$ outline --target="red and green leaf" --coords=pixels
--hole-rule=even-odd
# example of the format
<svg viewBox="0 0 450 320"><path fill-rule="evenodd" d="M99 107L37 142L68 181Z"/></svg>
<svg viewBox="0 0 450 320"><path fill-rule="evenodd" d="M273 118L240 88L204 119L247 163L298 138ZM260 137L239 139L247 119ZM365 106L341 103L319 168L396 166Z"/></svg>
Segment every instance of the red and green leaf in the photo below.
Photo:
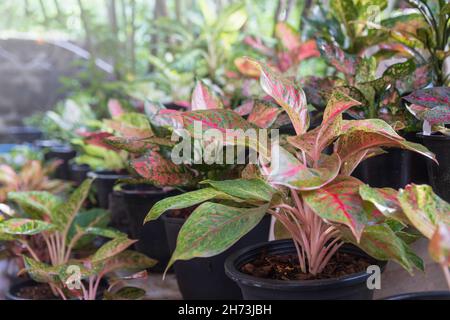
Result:
<svg viewBox="0 0 450 320"><path fill-rule="evenodd" d="M192 172L182 165L178 165L165 158L159 153L151 149L148 153L136 159L131 160L130 164L136 173L146 181L158 186L185 186L193 184L195 179Z"/></svg>
<svg viewBox="0 0 450 320"><path fill-rule="evenodd" d="M276 101L286 112L289 116L297 134L302 134L307 131L309 123L309 116L307 108L306 96L302 89L299 87L292 81L284 77L279 73L273 70L265 64L257 61L248 59L257 66L258 66L261 72L260 82L262 89Z"/></svg>
<svg viewBox="0 0 450 320"><path fill-rule="evenodd" d="M305 202L314 212L322 218L333 222L343 224L349 227L357 240L359 241L363 231L369 221L364 209L364 204L362 199L359 194L359 188L363 183L357 179L352 177L338 176L335 180L319 189L307 192L301 192Z"/></svg>
<svg viewBox="0 0 450 320"><path fill-rule="evenodd" d="M275 121L278 116L283 110L269 102L261 100L256 100L251 112L248 117L247 120L255 125L260 128L267 128L271 126Z"/></svg>
<svg viewBox="0 0 450 320"><path fill-rule="evenodd" d="M346 54L343 50L336 46L321 39L317 41L318 48L323 58L325 58L328 62L331 65L344 74L350 76L354 76L356 73L356 67L358 63L358 59L350 55Z"/></svg>
<svg viewBox="0 0 450 320"><path fill-rule="evenodd" d="M425 107L431 109L440 106L446 106L450 108L450 87L436 87L427 89L418 90L403 98L409 103Z"/></svg>

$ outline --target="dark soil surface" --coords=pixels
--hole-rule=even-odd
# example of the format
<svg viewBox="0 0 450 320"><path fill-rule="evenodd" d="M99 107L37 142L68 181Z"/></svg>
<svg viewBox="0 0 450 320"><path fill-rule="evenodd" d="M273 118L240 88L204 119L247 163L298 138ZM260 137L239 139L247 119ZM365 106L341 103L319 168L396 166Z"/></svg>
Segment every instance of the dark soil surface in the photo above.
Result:
<svg viewBox="0 0 450 320"><path fill-rule="evenodd" d="M359 256L337 252L330 260L328 264L320 274L315 275L302 273L298 263L298 259L296 255L271 255L263 254L255 260L242 266L241 268L241 272L257 277L269 279L282 280L312 280L336 278L365 271L368 266L372 264L368 259Z"/></svg>
<svg viewBox="0 0 450 320"><path fill-rule="evenodd" d="M20 288L16 295L21 298L29 299L34 300L50 300L59 299L59 297L55 296L52 292L48 284L47 284L41 283L43 284L38 284L33 286L29 286Z"/></svg>

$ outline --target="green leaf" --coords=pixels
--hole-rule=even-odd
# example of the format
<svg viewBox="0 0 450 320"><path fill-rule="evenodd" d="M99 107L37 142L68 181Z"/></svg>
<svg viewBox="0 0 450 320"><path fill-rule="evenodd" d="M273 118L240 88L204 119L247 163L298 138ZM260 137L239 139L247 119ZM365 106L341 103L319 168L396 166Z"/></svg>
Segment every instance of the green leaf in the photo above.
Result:
<svg viewBox="0 0 450 320"><path fill-rule="evenodd" d="M216 203L206 202L199 206L191 215L182 227L178 236L176 248L168 264L166 270L177 260L188 260L197 257L210 257L221 253L230 247L257 225L265 215L269 204L254 208L239 208L231 207Z"/></svg>
<svg viewBox="0 0 450 320"><path fill-rule="evenodd" d="M44 221L38 220L27 219L19 218L13 218L0 222L0 232L13 235L34 235L40 233L44 231L49 231L54 229L54 225Z"/></svg>
<svg viewBox="0 0 450 320"><path fill-rule="evenodd" d="M123 287L121 288L117 291L113 293L108 291L105 291L103 295L104 296L103 300L137 300L145 296L146 292L145 290L140 288L126 286L128 287Z"/></svg>
<svg viewBox="0 0 450 320"><path fill-rule="evenodd" d="M113 239L106 243L97 250L90 260L94 263L110 258L116 255L125 250L130 246L138 241L126 238L128 237L119 237Z"/></svg>
<svg viewBox="0 0 450 320"><path fill-rule="evenodd" d="M385 224L378 224L380 225L366 226L359 242L355 239L351 233L343 229L342 228L341 232L345 241L351 242L359 247L371 256L379 260L385 261L392 260L398 263L409 272L412 273L414 267L418 267L419 269L423 269L423 264L420 258L416 256L408 246L392 231L390 227Z"/></svg>
<svg viewBox="0 0 450 320"><path fill-rule="evenodd" d="M67 236L67 243L69 243L78 232L87 233L81 237L76 242L74 247L77 249L82 248L90 244L95 239L94 233L88 231L88 229L93 228L105 228L110 221L110 215L109 211L102 209L98 208L94 208L86 211L82 211L77 213L69 229Z"/></svg>
<svg viewBox="0 0 450 320"><path fill-rule="evenodd" d="M125 250L107 259L100 262L103 268L103 270L107 270L108 272L119 271L137 272L146 269L150 268L154 266L158 263L156 260L152 259L141 253L135 251L129 250Z"/></svg>
<svg viewBox="0 0 450 320"><path fill-rule="evenodd" d="M183 194L171 197L168 197L157 202L151 209L145 218L144 223L150 221L158 219L163 213L169 210L176 209L182 209L187 208L212 199L220 199L233 200L230 196L223 192L216 190L212 188L203 188L195 191L183 193Z"/></svg>
<svg viewBox="0 0 450 320"><path fill-rule="evenodd" d="M21 192L8 192L8 199L18 204L26 214L35 219L42 219L45 217L52 217L55 208L62 203L62 200L58 197L48 192L42 191L25 191Z"/></svg>
<svg viewBox="0 0 450 320"><path fill-rule="evenodd" d="M105 228L93 227L89 227L84 230L86 234L90 234L104 237L114 239L114 238L125 237L128 235L124 233L112 228Z"/></svg>
<svg viewBox="0 0 450 320"><path fill-rule="evenodd" d="M217 190L225 193L233 197L242 198L240 199L248 200L263 201L270 202L274 193L277 191L261 179L252 179L248 180L244 179L235 179L233 180L215 181L211 180L207 180L200 182L203 184L208 184Z"/></svg>
<svg viewBox="0 0 450 320"><path fill-rule="evenodd" d="M86 179L69 197L66 201L61 204L56 208L55 213L52 218L52 222L61 230L62 230L72 223L83 204L86 199L93 181L92 179Z"/></svg>
<svg viewBox="0 0 450 320"><path fill-rule="evenodd" d="M31 258L27 257L23 255L26 272L27 270L28 274L34 281L44 283L55 283L59 282L59 267L51 266L41 262L39 262Z"/></svg>
<svg viewBox="0 0 450 320"><path fill-rule="evenodd" d="M442 223L446 225L450 225L450 204L443 200L435 194L430 186L426 185L419 185L411 184L400 190L398 197L401 206L405 214L414 227L422 233L426 238L431 239L438 225Z"/></svg>

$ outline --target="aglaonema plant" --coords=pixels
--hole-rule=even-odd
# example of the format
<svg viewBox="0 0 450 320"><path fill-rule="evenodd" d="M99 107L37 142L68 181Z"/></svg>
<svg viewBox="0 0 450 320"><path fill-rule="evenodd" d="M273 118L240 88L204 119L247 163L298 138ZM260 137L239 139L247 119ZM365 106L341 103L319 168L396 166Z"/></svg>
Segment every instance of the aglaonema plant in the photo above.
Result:
<svg viewBox="0 0 450 320"><path fill-rule="evenodd" d="M69 186L66 182L56 179L51 179L50 176L61 163L59 161L55 161L45 164L39 160L30 160L15 170L11 165L5 164L0 164L0 202L5 201L9 192L18 191L27 191L36 190L57 193L64 191Z"/></svg>
<svg viewBox="0 0 450 320"><path fill-rule="evenodd" d="M383 260L393 259L410 272L415 268L423 269L421 261L410 249L407 242L411 238L387 211L377 208L365 199L361 192L365 185L350 175L360 162L383 152L383 148L403 148L434 159L434 155L421 145L408 142L396 133L390 125L379 119L343 120L342 113L362 104L340 91L335 91L328 101L321 125L310 131L305 95L301 88L266 65L253 60L247 60L261 71L260 83L263 89L288 115L297 134L287 138L288 143L281 145L274 143L269 149L271 154L263 156L259 141L248 145L258 149L260 156L258 164L250 164L244 169L241 178L222 181L206 180L202 182L205 188L161 200L152 207L145 221L155 220L167 210L197 206L180 231L176 249L168 265L169 268L175 261L216 255L230 247L259 223L267 212L277 219L277 229L286 231L295 243L301 271L315 275L320 273L337 250L346 242L352 242L374 257ZM201 110L182 114L184 126L194 137L193 120L201 121L203 126L224 131L229 125L227 110ZM233 115L232 128L242 129L255 128L249 122L237 115ZM382 199L389 199L387 193Z"/></svg>
<svg viewBox="0 0 450 320"><path fill-rule="evenodd" d="M408 103L407 108L416 118L422 121L423 125L423 132L425 135L429 135L433 132L440 132L445 135L450 136L450 129L446 128L445 125L450 123L450 87L435 87L432 88L414 91L414 92L404 98Z"/></svg>
<svg viewBox="0 0 450 320"><path fill-rule="evenodd" d="M8 210L9 216L0 221L0 239L24 248L21 252L25 266L25 270L34 281L48 283L54 293L60 295L63 299L67 298L66 286L70 292L84 299L95 299L97 290L101 280L107 274L120 269L143 269L153 265L154 261L138 253L123 251L135 242L119 231L107 228L108 218L108 212L100 209L93 209L86 211L80 210L88 194L92 180L84 181L66 200L50 193L41 191L17 192L9 192L8 200L15 203L19 206L20 212L16 213L12 210ZM87 258L79 258L79 250L91 242L94 236L100 236L112 239ZM79 276L76 288L70 286L71 270L76 270ZM45 242L45 255L40 254L32 244L38 242Z"/></svg>

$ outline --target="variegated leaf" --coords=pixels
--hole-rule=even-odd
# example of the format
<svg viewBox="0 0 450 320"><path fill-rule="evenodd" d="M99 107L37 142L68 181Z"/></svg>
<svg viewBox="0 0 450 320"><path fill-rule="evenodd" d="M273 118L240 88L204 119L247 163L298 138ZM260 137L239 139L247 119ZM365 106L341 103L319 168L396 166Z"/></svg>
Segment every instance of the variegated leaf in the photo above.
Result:
<svg viewBox="0 0 450 320"><path fill-rule="evenodd" d="M192 111L202 110L215 109L222 109L223 105L219 98L213 94L207 86L203 82L198 80L192 96L191 107Z"/></svg>
<svg viewBox="0 0 450 320"><path fill-rule="evenodd" d="M398 237L394 231L386 224L377 224L379 225L366 226L362 234L361 238L358 242L350 231L344 229L340 229L344 240L355 244L371 256L379 260L385 261L392 260L398 263L409 272L413 273L414 267L424 271L423 261L408 246L402 239Z"/></svg>
<svg viewBox="0 0 450 320"><path fill-rule="evenodd" d="M221 253L230 247L257 225L265 215L268 208L268 204L254 208L239 208L231 207L216 203L206 202L201 205L195 210L184 224L181 229L177 239L177 246L168 264L166 271L176 260L188 260L197 257L210 257Z"/></svg>
<svg viewBox="0 0 450 320"><path fill-rule="evenodd" d="M272 149L272 155L271 172L267 178L269 183L276 185L284 185L299 190L314 190L322 187L334 179L338 174L341 163L339 156L336 154L330 155L332 156L323 155L322 161L319 161L317 168L308 168L294 156L282 147L279 147L279 150Z"/></svg>
<svg viewBox="0 0 450 320"><path fill-rule="evenodd" d="M106 243L98 249L95 253L90 259L93 263L101 261L115 256L125 250L137 241L137 240L128 239L127 237L119 237L111 240Z"/></svg>
<svg viewBox="0 0 450 320"><path fill-rule="evenodd" d="M139 158L131 160L130 165L138 175L146 181L158 186L166 187L167 186L186 186L195 183L195 180L192 172L182 165L178 165L165 158L159 153L153 150L151 150Z"/></svg>
<svg viewBox="0 0 450 320"><path fill-rule="evenodd" d="M42 219L45 217L51 217L53 212L57 206L62 203L62 199L54 195L49 192L41 191L25 191L21 192L8 192L8 199L16 203L21 207L25 214L33 218L38 219Z"/></svg>
<svg viewBox="0 0 450 320"><path fill-rule="evenodd" d="M12 219L5 220L0 222L0 233L4 233L14 235L34 235L40 233L44 231L50 231L55 228L52 224L44 221L21 218L10 218Z"/></svg>
<svg viewBox="0 0 450 320"><path fill-rule="evenodd" d="M397 198L398 194L397 190L390 188L372 188L367 185L361 185L359 189L359 193L363 200L367 201L371 203L381 212L388 218L394 219L406 225L408 224L408 220L404 214L399 202Z"/></svg>
<svg viewBox="0 0 450 320"><path fill-rule="evenodd" d="M144 223L150 221L158 219L163 213L169 210L176 209L182 209L190 207L212 199L238 200L239 199L234 199L225 193L220 191L213 188L205 188L201 189L166 198L159 201L153 206L145 218Z"/></svg>
<svg viewBox="0 0 450 320"><path fill-rule="evenodd" d="M286 112L289 116L297 134L302 134L307 131L309 124L309 116L307 108L306 96L302 89L299 87L292 81L273 70L264 63L249 59L253 63L258 66L261 72L260 82L262 89L276 101Z"/></svg>
<svg viewBox="0 0 450 320"><path fill-rule="evenodd" d="M435 194L430 186L424 185L418 185L413 184L405 186L405 189L400 190L398 197L399 202L405 214L414 227L422 233L426 238L431 239L438 225L442 223L446 225L450 225L450 204L443 200Z"/></svg>
<svg viewBox="0 0 450 320"><path fill-rule="evenodd" d="M255 125L260 128L267 128L271 126L275 121L278 116L283 110L278 107L268 102L261 100L256 100L251 112L248 117L247 120Z"/></svg>
<svg viewBox="0 0 450 320"><path fill-rule="evenodd" d="M439 224L430 241L429 246L429 253L433 260L441 264L446 267L450 267L450 225L441 223Z"/></svg>
<svg viewBox="0 0 450 320"><path fill-rule="evenodd" d="M364 228L369 224L369 220L364 208L364 204L362 199L359 194L359 188L363 183L355 178L347 176L338 176L335 180L319 189L301 193L306 204L318 215L322 218L336 223L340 223L348 226L358 241L360 240Z"/></svg>
<svg viewBox="0 0 450 320"><path fill-rule="evenodd" d="M225 193L233 197L240 198L244 200L262 201L269 202L271 201L273 194L277 191L261 179L252 179L248 180L244 179L235 179L233 180L228 180L218 181L208 180L201 182L209 185L217 190Z"/></svg>

